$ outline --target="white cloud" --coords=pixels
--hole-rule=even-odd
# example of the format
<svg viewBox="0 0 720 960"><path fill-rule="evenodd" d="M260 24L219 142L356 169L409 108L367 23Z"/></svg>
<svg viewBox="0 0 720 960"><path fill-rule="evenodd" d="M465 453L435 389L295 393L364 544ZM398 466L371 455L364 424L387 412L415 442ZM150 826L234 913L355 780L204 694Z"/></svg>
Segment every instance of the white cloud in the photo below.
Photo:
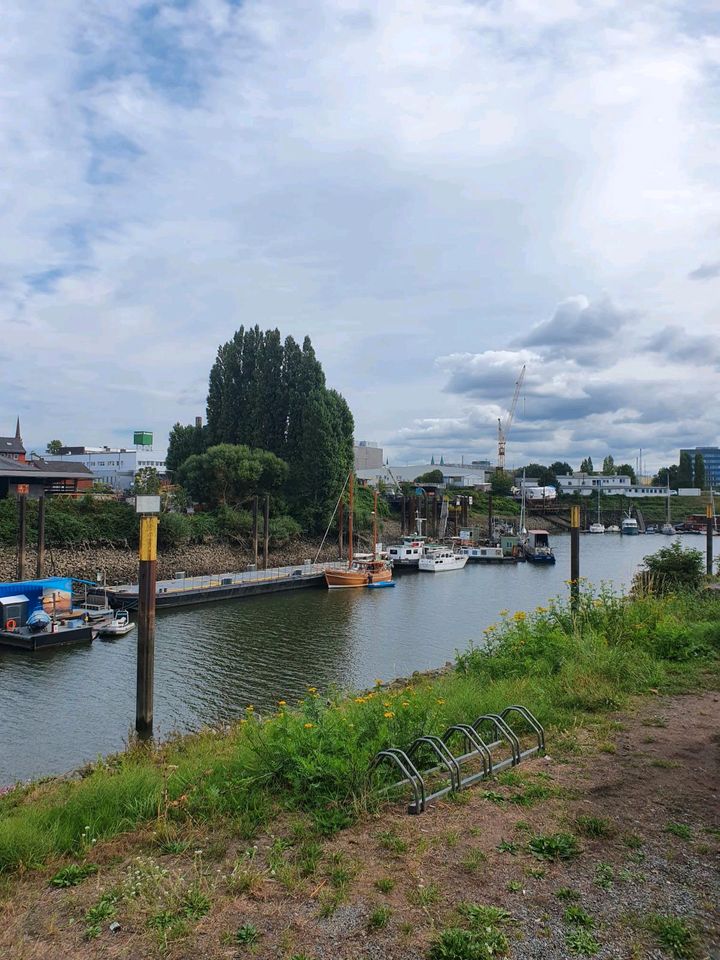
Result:
<svg viewBox="0 0 720 960"><path fill-rule="evenodd" d="M9 423L18 408L30 439L94 440L145 424L163 434L173 421L203 411L204 379L217 347L241 323L271 324L299 336L310 332L331 382L349 397L361 435L429 454L429 442L471 442L490 452L497 408L507 405L523 356L529 359L528 380L549 424L531 442L557 444L562 455L577 441L552 397L615 409L636 373L716 412L717 385L709 368L701 385L689 367L659 353L633 355L651 335L668 326L708 336L716 323L713 284L688 279L720 257L720 197L714 172L718 145L713 80L720 56L708 9L679 0L472 3L455 0L282 2L278 0L197 0L100 6L88 0L9 1L0 42L0 140L6 176L0 295L4 352L13 355L12 376L0 382L0 409ZM490 396L451 392L472 376L498 385ZM690 421L688 442L716 441L711 419ZM609 337L586 336L598 317ZM552 357L541 339L556 334ZM557 340L571 328L581 339ZM658 456L671 450L658 438ZM473 398L477 409L458 413Z"/></svg>

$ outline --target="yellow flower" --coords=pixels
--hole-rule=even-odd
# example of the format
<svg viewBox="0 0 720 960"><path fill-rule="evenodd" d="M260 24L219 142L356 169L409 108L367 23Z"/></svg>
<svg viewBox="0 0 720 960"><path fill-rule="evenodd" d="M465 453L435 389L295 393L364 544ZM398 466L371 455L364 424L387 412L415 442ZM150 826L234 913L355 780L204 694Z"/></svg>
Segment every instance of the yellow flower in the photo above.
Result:
<svg viewBox="0 0 720 960"><path fill-rule="evenodd" d="M439 705L441 705L445 704L446 700L442 698L438 698L435 702Z"/></svg>
<svg viewBox="0 0 720 960"><path fill-rule="evenodd" d="M313 686L308 686L307 689L311 694L313 694L317 692L317 688Z"/></svg>
<svg viewBox="0 0 720 960"><path fill-rule="evenodd" d="M374 680L376 686L380 686L383 684L383 680L379 678L376 678L375 681Z"/></svg>
<svg viewBox="0 0 720 960"><path fill-rule="evenodd" d="M246 708L246 712L250 713L254 711L254 707L252 705L248 705Z"/></svg>
<svg viewBox="0 0 720 960"><path fill-rule="evenodd" d="M384 717L389 719L394 717L396 715L391 711L387 711L385 712L384 713Z"/></svg>
<svg viewBox="0 0 720 960"><path fill-rule="evenodd" d="M392 706L391 702L387 702L387 701L383 703L383 705L385 708L389 708Z"/></svg>
<svg viewBox="0 0 720 960"><path fill-rule="evenodd" d="M366 702L366 699L363 697L358 697L354 698L354 703L362 704Z"/></svg>
<svg viewBox="0 0 720 960"><path fill-rule="evenodd" d="M410 706L410 703L407 701L403 701L402 704L402 706L406 708Z"/></svg>
<svg viewBox="0 0 720 960"><path fill-rule="evenodd" d="M509 610L508 609L504 609L500 611L499 615L502 617L504 617L508 615L509 614Z"/></svg>
<svg viewBox="0 0 720 960"><path fill-rule="evenodd" d="M304 724L304 728L306 729L310 729L313 728L314 724L310 722L308 722Z"/></svg>
<svg viewBox="0 0 720 960"><path fill-rule="evenodd" d="M517 611L513 616L513 620L517 622L523 622L526 618L526 613L523 611Z"/></svg>
<svg viewBox="0 0 720 960"><path fill-rule="evenodd" d="M281 699L281 700L278 701L278 705L282 707L285 706L286 706L286 701Z"/></svg>
<svg viewBox="0 0 720 960"><path fill-rule="evenodd" d="M247 721L245 718L241 718L240 720L240 724L244 724L248 722Z"/></svg>

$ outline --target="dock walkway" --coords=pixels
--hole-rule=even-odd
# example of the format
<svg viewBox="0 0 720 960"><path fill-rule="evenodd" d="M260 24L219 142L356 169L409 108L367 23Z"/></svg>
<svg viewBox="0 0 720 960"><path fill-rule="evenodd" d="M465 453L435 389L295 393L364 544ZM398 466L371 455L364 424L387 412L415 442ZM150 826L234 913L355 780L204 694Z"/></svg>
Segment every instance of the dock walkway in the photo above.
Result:
<svg viewBox="0 0 720 960"><path fill-rule="evenodd" d="M180 574L171 579L161 580L156 584L156 607L168 607L250 596L287 590L323 585L325 570L347 565L343 560L325 563L308 563L258 570L214 574L190 577ZM108 601L113 608L138 609L138 584L125 584L107 588Z"/></svg>

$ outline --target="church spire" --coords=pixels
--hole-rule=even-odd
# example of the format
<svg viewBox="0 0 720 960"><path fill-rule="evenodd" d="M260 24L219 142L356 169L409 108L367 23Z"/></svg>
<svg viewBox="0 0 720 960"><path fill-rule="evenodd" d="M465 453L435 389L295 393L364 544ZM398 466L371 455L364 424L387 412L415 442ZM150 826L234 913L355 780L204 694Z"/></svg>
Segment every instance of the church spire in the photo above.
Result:
<svg viewBox="0 0 720 960"><path fill-rule="evenodd" d="M20 426L19 415L17 418L16 428L15 439L16 439L20 440L21 438Z"/></svg>

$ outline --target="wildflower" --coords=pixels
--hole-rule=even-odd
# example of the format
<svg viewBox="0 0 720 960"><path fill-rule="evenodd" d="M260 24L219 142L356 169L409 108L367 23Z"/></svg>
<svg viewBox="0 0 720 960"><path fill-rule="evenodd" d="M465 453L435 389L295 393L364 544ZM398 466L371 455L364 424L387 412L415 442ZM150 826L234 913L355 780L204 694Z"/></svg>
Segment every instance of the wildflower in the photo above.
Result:
<svg viewBox="0 0 720 960"><path fill-rule="evenodd" d="M382 686L383 682L383 680L379 678L376 678L375 681L374 680L376 686Z"/></svg>
<svg viewBox="0 0 720 960"><path fill-rule="evenodd" d="M249 713L255 712L254 711L254 706L252 705L248 705L246 708L246 712Z"/></svg>
<svg viewBox="0 0 720 960"><path fill-rule="evenodd" d="M314 724L310 722L308 722L304 724L304 728L306 729L310 729L314 727Z"/></svg>
<svg viewBox="0 0 720 960"><path fill-rule="evenodd" d="M281 699L281 700L278 701L278 705L281 707L287 706L286 705L286 701Z"/></svg>
<svg viewBox="0 0 720 960"><path fill-rule="evenodd" d="M504 617L508 615L509 614L509 610L507 609L502 609L499 614L502 617Z"/></svg>
<svg viewBox="0 0 720 960"><path fill-rule="evenodd" d="M446 702L444 698L437 698L436 702L438 705L442 705Z"/></svg>
<svg viewBox="0 0 720 960"><path fill-rule="evenodd" d="M240 724L244 724L248 722L247 721L246 718L242 718L241 720L240 718Z"/></svg>
<svg viewBox="0 0 720 960"><path fill-rule="evenodd" d="M392 704L390 703L392 702L385 701L382 705L386 708L390 708Z"/></svg>
<svg viewBox="0 0 720 960"><path fill-rule="evenodd" d="M410 703L407 701L403 701L402 704L403 707L406 708L410 706Z"/></svg>
<svg viewBox="0 0 720 960"><path fill-rule="evenodd" d="M310 694L316 694L317 692L317 688L313 686L308 686L307 689Z"/></svg>
<svg viewBox="0 0 720 960"><path fill-rule="evenodd" d="M362 704L366 702L366 698L362 697L358 697L354 698L354 703Z"/></svg>
<svg viewBox="0 0 720 960"><path fill-rule="evenodd" d="M524 621L526 618L526 613L523 611L517 611L513 616L513 620L519 623Z"/></svg>
<svg viewBox="0 0 720 960"><path fill-rule="evenodd" d="M390 719L394 717L395 716L394 712L390 711L385 711L384 713L384 717L388 719Z"/></svg>

